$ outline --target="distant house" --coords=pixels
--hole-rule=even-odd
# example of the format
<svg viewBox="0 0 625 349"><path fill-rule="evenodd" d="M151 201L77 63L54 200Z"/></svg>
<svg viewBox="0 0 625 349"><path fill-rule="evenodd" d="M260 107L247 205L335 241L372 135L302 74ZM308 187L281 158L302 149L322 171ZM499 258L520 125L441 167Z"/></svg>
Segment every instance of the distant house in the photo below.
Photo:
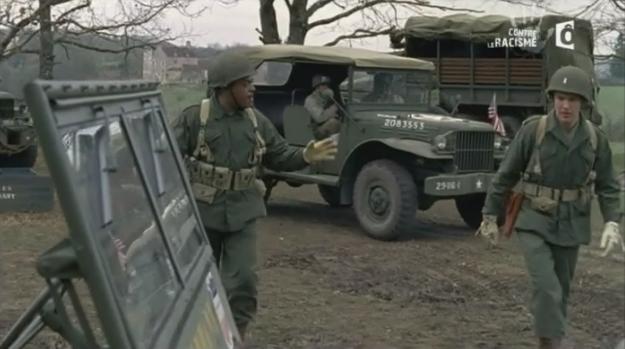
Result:
<svg viewBox="0 0 625 349"><path fill-rule="evenodd" d="M184 47L166 43L161 44L154 48L145 50L143 58L143 79L150 80L155 80L163 83L186 82L200 82L204 78L198 63L199 60L192 48L188 40Z"/></svg>

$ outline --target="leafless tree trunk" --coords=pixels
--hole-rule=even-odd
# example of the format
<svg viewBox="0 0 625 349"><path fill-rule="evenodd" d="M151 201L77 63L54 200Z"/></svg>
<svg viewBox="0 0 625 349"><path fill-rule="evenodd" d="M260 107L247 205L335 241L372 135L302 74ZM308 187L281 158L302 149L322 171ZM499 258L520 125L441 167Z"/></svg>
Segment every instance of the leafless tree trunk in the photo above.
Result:
<svg viewBox="0 0 625 349"><path fill-rule="evenodd" d="M261 30L259 31L257 30L261 36L260 39L264 44L272 44L282 42L279 36L278 27L274 5L274 0L260 0L260 8Z"/></svg>
<svg viewBox="0 0 625 349"><path fill-rule="evenodd" d="M39 7L41 10L39 15L40 31L39 77L43 79L53 79L54 57L54 35L52 29L52 20L51 16L52 4L50 0L39 0Z"/></svg>

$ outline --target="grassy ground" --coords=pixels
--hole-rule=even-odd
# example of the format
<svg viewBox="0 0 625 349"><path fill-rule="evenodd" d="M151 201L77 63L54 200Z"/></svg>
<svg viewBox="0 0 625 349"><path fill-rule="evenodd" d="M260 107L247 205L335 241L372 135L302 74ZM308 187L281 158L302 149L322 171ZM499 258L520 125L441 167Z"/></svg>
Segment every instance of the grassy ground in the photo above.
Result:
<svg viewBox="0 0 625 349"><path fill-rule="evenodd" d="M616 116L620 116L621 120L623 120L625 113L625 100L622 98L625 94L625 86L606 86L601 88L601 90L598 96L598 102L600 110L605 113L611 115Z"/></svg>
<svg viewBox="0 0 625 349"><path fill-rule="evenodd" d="M612 141L617 141L621 142L625 141L625 101L623 97L625 94L625 86L604 86L598 96L598 105L599 111L603 114L604 118L603 122L601 126Z"/></svg>
<svg viewBox="0 0 625 349"><path fill-rule="evenodd" d="M197 104L206 96L206 90L204 86L196 85L163 85L161 88L167 113L172 120L178 116L183 109L190 105Z"/></svg>

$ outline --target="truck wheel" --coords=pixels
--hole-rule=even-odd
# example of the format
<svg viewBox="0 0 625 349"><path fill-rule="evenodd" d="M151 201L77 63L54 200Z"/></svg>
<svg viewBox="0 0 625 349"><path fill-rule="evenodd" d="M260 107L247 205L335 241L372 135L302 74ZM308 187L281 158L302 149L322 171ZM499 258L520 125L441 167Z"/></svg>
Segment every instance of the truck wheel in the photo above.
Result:
<svg viewBox="0 0 625 349"><path fill-rule="evenodd" d="M350 205L341 204L340 199L340 187L337 187L319 184L318 187L319 193L329 206L334 207L344 207Z"/></svg>
<svg viewBox="0 0 625 349"><path fill-rule="evenodd" d="M482 193L474 194L460 196L455 198L456 207L459 213L465 222L470 228L475 229L479 228L482 220L482 209L484 205L486 194Z"/></svg>
<svg viewBox="0 0 625 349"><path fill-rule="evenodd" d="M521 120L519 120L519 118L512 116L503 116L502 115L501 120L504 126L506 132L506 136L512 139L520 129L522 124Z"/></svg>
<svg viewBox="0 0 625 349"><path fill-rule="evenodd" d="M359 173L354 184L353 205L358 221L368 235L379 240L394 240L400 235L411 231L414 226L417 206L417 189L411 174L404 168L391 160L376 160L365 165Z"/></svg>
<svg viewBox="0 0 625 349"><path fill-rule="evenodd" d="M0 154L0 167L5 168L19 167L20 168L32 168L35 164L38 153L38 148L37 144L35 144L30 146L21 152L15 154L9 155Z"/></svg>

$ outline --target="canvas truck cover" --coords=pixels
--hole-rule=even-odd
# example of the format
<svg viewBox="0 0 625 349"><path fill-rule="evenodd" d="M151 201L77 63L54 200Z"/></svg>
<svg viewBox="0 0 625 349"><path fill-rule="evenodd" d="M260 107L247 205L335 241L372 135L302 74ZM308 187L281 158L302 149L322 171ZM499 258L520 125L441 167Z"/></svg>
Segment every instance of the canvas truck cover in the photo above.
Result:
<svg viewBox="0 0 625 349"><path fill-rule="evenodd" d="M237 49L237 51L245 55L257 65L261 64L263 61L296 59L335 64L352 65L363 68L401 69L422 70L432 71L435 67L431 62L413 58L401 57L395 55L363 49L340 47L310 46L296 45L284 45L274 44L270 45L255 46Z"/></svg>
<svg viewBox="0 0 625 349"><path fill-rule="evenodd" d="M593 60L592 56L594 47L592 26L589 21L570 17L554 15L548 15L540 17L516 18L498 15L475 16L467 14L456 14L442 17L430 16L414 16L407 19L404 29L392 35L391 41L397 42L402 39L410 40L412 38L430 40L437 40L444 39L487 43L497 38L504 38L509 37L510 29L534 29L538 34L538 48L543 55L548 76L560 67L567 65L575 65L594 75ZM573 32L574 50L555 46L556 24L574 20L574 28Z"/></svg>

